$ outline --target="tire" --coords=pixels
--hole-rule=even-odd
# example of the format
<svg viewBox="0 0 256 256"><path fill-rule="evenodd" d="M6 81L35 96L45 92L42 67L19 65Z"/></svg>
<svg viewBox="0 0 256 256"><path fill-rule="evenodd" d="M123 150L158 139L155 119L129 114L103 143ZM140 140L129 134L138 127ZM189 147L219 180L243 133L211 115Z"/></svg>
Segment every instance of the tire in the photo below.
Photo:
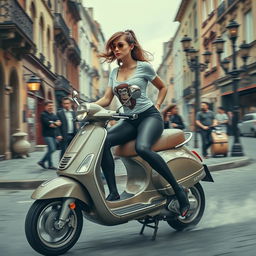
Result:
<svg viewBox="0 0 256 256"><path fill-rule="evenodd" d="M197 208L192 212L189 212L186 217L177 216L174 218L167 220L168 224L173 228L178 231L186 230L191 229L197 225L201 219L203 215L205 207L205 197L203 189L200 183L196 183L193 187L190 188L190 192L194 195L197 200L199 204Z"/></svg>
<svg viewBox="0 0 256 256"><path fill-rule="evenodd" d="M61 199L52 199L50 200L38 200L33 203L28 212L26 217L25 224L25 232L27 240L33 249L39 253L45 255L59 255L63 254L73 247L79 238L82 230L83 222L83 217L81 211L77 206L75 210L71 210L69 217L69 222L60 230L55 228L54 224L60 213L62 204L63 203Z"/></svg>

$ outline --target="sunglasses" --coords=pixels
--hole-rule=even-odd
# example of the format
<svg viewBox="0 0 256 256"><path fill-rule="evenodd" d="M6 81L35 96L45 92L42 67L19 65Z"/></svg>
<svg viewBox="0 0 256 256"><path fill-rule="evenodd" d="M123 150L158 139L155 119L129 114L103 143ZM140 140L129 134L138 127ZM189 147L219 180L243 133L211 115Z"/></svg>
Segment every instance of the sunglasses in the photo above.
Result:
<svg viewBox="0 0 256 256"><path fill-rule="evenodd" d="M116 44L113 44L111 47L113 51L117 46L118 49L122 49L124 46L124 44L120 42Z"/></svg>

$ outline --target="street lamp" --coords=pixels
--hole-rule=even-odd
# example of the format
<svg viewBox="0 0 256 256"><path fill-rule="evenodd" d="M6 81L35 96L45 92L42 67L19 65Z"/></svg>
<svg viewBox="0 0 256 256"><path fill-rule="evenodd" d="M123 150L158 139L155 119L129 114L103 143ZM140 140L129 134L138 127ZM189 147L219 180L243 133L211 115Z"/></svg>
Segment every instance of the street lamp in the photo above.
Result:
<svg viewBox="0 0 256 256"><path fill-rule="evenodd" d="M31 91L36 92L34 91L39 91L41 83L41 79L35 75L31 75L29 79L26 83L27 83L28 90Z"/></svg>
<svg viewBox="0 0 256 256"><path fill-rule="evenodd" d="M249 50L250 46L244 42L240 47L240 53L244 63L242 70L237 68L237 62L236 41L238 36L238 32L239 24L235 20L231 20L227 27L229 34L229 38L232 44L232 70L230 70L229 63L230 65L230 60L226 58L223 60L221 60L221 55L223 51L225 41L219 37L212 43L216 45L216 52L218 56L218 60L226 75L230 75L232 79L233 91L233 114L232 123L234 138L234 140L231 152L231 156L244 156L243 151L240 142L238 127L239 111L239 101L237 89L239 78L240 73L244 72L246 68L246 62L249 56Z"/></svg>
<svg viewBox="0 0 256 256"><path fill-rule="evenodd" d="M204 59L204 63L200 63L199 61L199 57L198 50L197 50L192 47L191 48L191 43L192 39L186 35L182 38L181 42L183 47L183 51L186 53L186 57L187 63L189 67L192 72L195 72L195 79L194 83L195 91L195 101L194 122L195 131L194 142L194 147L198 149L198 138L196 130L196 115L198 112L200 108L200 72L203 72L207 67L210 60L212 54L211 52L207 50L203 53Z"/></svg>

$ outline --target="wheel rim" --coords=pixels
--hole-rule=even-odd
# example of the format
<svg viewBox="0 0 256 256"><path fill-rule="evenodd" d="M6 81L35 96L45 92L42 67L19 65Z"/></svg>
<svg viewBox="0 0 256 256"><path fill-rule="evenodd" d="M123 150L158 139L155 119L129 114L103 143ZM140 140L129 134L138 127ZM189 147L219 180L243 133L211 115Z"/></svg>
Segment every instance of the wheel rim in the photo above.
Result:
<svg viewBox="0 0 256 256"><path fill-rule="evenodd" d="M67 244L73 237L76 232L77 226L77 216L75 211L71 209L67 222L62 229L58 230L56 227L56 223L60 214L62 203L61 201L55 201L45 206L38 218L37 227L37 231L39 238L42 242L44 244L49 247L54 248L58 248L63 246Z"/></svg>
<svg viewBox="0 0 256 256"><path fill-rule="evenodd" d="M179 221L184 223L187 224L194 221L197 217L200 211L202 203L202 199L199 190L195 187L194 186L189 189L190 191L189 193L191 197L193 197L197 202L197 207L194 209L189 210L189 211L185 217L178 216Z"/></svg>

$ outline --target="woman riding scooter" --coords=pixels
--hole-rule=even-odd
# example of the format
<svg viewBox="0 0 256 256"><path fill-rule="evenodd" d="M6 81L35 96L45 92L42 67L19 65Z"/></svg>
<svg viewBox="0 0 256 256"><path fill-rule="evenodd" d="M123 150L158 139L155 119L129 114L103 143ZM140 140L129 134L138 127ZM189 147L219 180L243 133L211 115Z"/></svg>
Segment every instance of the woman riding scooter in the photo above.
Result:
<svg viewBox="0 0 256 256"><path fill-rule="evenodd" d="M127 31L114 33L107 42L105 52L98 56L110 63L117 60L118 67L113 70L110 75L108 87L103 97L94 103L106 108L111 102L115 94L124 107L124 114L138 114L138 118L134 120L124 120L119 122L109 130L105 143L102 161L102 169L106 179L110 193L105 200L112 201L120 199L116 184L114 170L115 170L113 157L110 149L114 146L126 143L127 142L136 139L136 143L135 147L137 154L150 164L152 168L165 178L171 185L174 190L180 206L180 212L181 216L185 216L189 209L189 202L185 190L179 185L170 171L167 165L160 155L151 150L152 145L159 139L163 131L163 121L159 110L167 91L166 87L151 65L148 61L147 52L142 49L132 29ZM146 94L146 87L150 81L159 91L155 106ZM130 85L136 85L140 87L141 91L141 97L137 99L131 98Z"/></svg>

